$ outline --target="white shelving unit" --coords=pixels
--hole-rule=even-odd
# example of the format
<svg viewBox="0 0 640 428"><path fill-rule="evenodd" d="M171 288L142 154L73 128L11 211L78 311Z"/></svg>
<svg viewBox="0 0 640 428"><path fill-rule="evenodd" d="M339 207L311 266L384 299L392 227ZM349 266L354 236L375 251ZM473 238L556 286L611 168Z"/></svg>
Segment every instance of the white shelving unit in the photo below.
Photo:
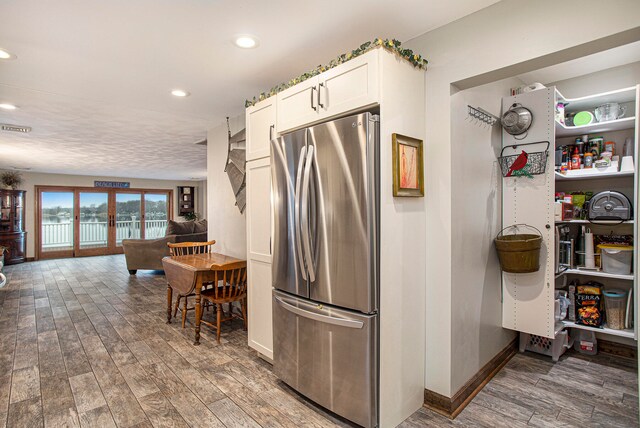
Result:
<svg viewBox="0 0 640 428"><path fill-rule="evenodd" d="M634 330L631 329L619 330L608 328L606 325L602 328L595 328L577 324L571 321L563 320L562 323L565 327L581 329L595 332L596 333L606 334L614 336L623 337L633 339L634 337Z"/></svg>
<svg viewBox="0 0 640 428"><path fill-rule="evenodd" d="M634 275L627 275L607 273L602 271L598 271L575 269L567 269L555 277L558 278L563 275L574 275L595 277L604 278L632 281L634 280Z"/></svg>
<svg viewBox="0 0 640 428"><path fill-rule="evenodd" d="M555 176L556 180L560 181L581 180L591 180L607 178L613 178L630 177L634 176L634 172L600 172L597 168L593 168L590 170L577 170L572 175L570 171L566 174L555 172Z"/></svg>
<svg viewBox="0 0 640 428"><path fill-rule="evenodd" d="M577 126L566 126L556 121L555 126L556 137L560 138L563 137L579 136L585 134L603 133L633 128L635 123L635 117L625 117L617 120L605 122L595 122L587 125Z"/></svg>
<svg viewBox="0 0 640 428"><path fill-rule="evenodd" d="M503 226L523 223L534 226L540 230L543 238L543 247L540 257L540 270L534 273L524 274L503 273L503 327L530 334L554 338L559 329L570 327L588 330L607 336L637 339L638 321L638 246L634 248L632 275L611 274L606 272L571 269L555 275L555 240L554 225L566 224L573 228L590 225L589 220L578 220L556 221L554 217L554 194L559 192L616 190L626 194L632 202L634 214L638 212L638 146L639 86L577 98L566 98L553 87L514 96L503 98L503 109L508 109L513 103L519 103L532 111L535 120L524 139L515 138L503 131L503 147L511 147L517 144L549 141L552 145L545 174L528 177L505 178L503 182ZM583 283L590 278L610 287L632 289L633 302L634 329L616 330L607 327L595 328L578 325L570 321L555 324L554 313L554 280L564 276L584 279ZM562 174L555 172L553 153L556 145L565 145L570 137L580 137L586 134L611 138L621 149L624 138L632 137L635 144L634 172L621 172L609 169L601 170L595 168ZM609 102L625 104L627 116L617 120L574 127L561 124L555 121L555 105L559 100L567 103L566 112L593 111L596 107ZM621 222L598 222L593 225L600 234L606 228L617 233L638 235L638 224L633 220ZM513 152L506 155L518 153L522 149L514 148ZM531 152L540 151L531 147L527 147Z"/></svg>

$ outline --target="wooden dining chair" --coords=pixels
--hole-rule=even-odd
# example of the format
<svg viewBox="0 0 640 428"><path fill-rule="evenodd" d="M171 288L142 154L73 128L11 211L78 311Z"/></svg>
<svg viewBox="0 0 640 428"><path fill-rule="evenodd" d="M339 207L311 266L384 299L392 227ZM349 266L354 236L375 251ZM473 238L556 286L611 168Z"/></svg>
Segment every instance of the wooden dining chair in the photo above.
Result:
<svg viewBox="0 0 640 428"><path fill-rule="evenodd" d="M246 262L242 261L228 266L226 270L217 272L216 277L217 286L201 291L201 306L206 302L209 302L216 306L216 325L201 318L201 322L210 326L216 329L216 338L218 343L220 343L221 323L237 317L243 320L245 331L247 328L247 275ZM233 313L233 302L240 302L241 308L241 315ZM229 303L229 314L223 317L224 313L221 305L225 303Z"/></svg>
<svg viewBox="0 0 640 428"><path fill-rule="evenodd" d="M171 243L167 243L171 256L180 256L198 254L212 253L212 248L216 241L212 240L213 241L201 242L193 242ZM196 295L192 293L188 295L177 295L175 305L173 317L177 315L178 310L181 310L182 320L182 328L185 328L187 312L196 308L194 307L188 307L188 297ZM184 297L184 303L182 308L180 308L180 302ZM206 283L202 285L205 287L212 284L210 283Z"/></svg>

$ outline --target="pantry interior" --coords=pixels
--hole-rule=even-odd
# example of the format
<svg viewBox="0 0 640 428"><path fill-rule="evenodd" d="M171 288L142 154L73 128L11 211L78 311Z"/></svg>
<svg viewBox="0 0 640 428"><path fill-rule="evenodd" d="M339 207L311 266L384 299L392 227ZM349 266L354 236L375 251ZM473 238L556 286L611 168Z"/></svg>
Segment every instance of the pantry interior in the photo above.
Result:
<svg viewBox="0 0 640 428"><path fill-rule="evenodd" d="M583 225L597 236L624 235L634 244L637 233L635 215L638 199L638 165L637 86L640 81L640 43L636 42L490 83L462 90L451 95L452 141L463 144L461 155L455 161L454 184L465 190L459 206L452 206L464 227L460 234L468 233L470 229L479 230L483 239L465 241L464 265L475 265L485 273L481 281L484 285L458 300L469 315L480 317L481 340L505 345L520 332L536 336L543 345L539 350L550 355L558 334L560 341L581 336L580 331L594 332L596 337L607 349L635 356L637 347L637 249L634 245L631 272L624 274L599 271L585 271L575 264L568 269L556 269L556 226L568 226L571 238L576 240ZM620 290L631 299L629 324L625 313L623 329L612 328L605 322L601 327L578 326L569 316L556 322L556 289L568 291L568 286L575 281L584 284L592 280L603 285L603 290ZM599 137L615 143L615 151L620 155L628 138L633 146L633 172L617 171L599 175L570 176L555 171L555 148L572 144L587 134L587 140ZM537 227L543 236L539 271L532 274L501 274L493 244L488 237L497 235L503 227L523 223ZM578 212L575 219L555 220L556 193L570 194L576 192L597 194L603 191L620 192L629 198L633 211L631 220L591 223ZM548 161L544 175L532 177L503 178L498 160L504 147L539 141L550 143ZM534 117L532 127L524 140L519 140L503 132L499 123L492 126L469 116L469 107L479 107L498 117L505 112L515 101L532 110ZM556 123L555 107L559 99L567 100L566 113L594 109L602 104L616 102L627 108L625 115L605 125L596 123L579 128ZM511 89L537 82L543 83L544 88L514 97L510 96ZM478 315L470 303L481 302ZM495 321L505 329L498 331L490 325ZM545 151L542 143L537 150L534 146L531 151ZM503 286L490 288L491 283ZM477 216L480 209L484 218Z"/></svg>

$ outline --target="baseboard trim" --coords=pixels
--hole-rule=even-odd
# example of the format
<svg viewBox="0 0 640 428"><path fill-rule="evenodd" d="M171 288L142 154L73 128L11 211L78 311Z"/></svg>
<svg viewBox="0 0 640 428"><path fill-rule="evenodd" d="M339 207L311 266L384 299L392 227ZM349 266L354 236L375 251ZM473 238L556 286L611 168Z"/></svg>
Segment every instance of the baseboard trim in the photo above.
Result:
<svg viewBox="0 0 640 428"><path fill-rule="evenodd" d="M454 396L450 398L429 390L425 389L424 398L424 406L453 420L482 389L506 364L518 351L518 337L515 337L509 344L478 371Z"/></svg>
<svg viewBox="0 0 640 428"><path fill-rule="evenodd" d="M598 350L599 352L609 354L618 357L620 357L637 360L637 347L625 344L610 341L606 340L598 339L597 344Z"/></svg>

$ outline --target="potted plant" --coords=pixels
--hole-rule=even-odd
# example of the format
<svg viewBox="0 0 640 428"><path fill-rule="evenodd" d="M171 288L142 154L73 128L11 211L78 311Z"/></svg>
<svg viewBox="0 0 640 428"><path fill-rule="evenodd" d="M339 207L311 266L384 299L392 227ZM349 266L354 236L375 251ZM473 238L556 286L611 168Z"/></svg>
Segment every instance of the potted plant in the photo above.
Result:
<svg viewBox="0 0 640 428"><path fill-rule="evenodd" d="M199 218L199 214L195 212L191 212L183 214L183 218L187 221L194 221L198 219Z"/></svg>
<svg viewBox="0 0 640 428"><path fill-rule="evenodd" d="M15 171L4 171L0 176L0 180L2 184L5 189L10 189L15 190L19 188L23 181L22 176L19 172Z"/></svg>

